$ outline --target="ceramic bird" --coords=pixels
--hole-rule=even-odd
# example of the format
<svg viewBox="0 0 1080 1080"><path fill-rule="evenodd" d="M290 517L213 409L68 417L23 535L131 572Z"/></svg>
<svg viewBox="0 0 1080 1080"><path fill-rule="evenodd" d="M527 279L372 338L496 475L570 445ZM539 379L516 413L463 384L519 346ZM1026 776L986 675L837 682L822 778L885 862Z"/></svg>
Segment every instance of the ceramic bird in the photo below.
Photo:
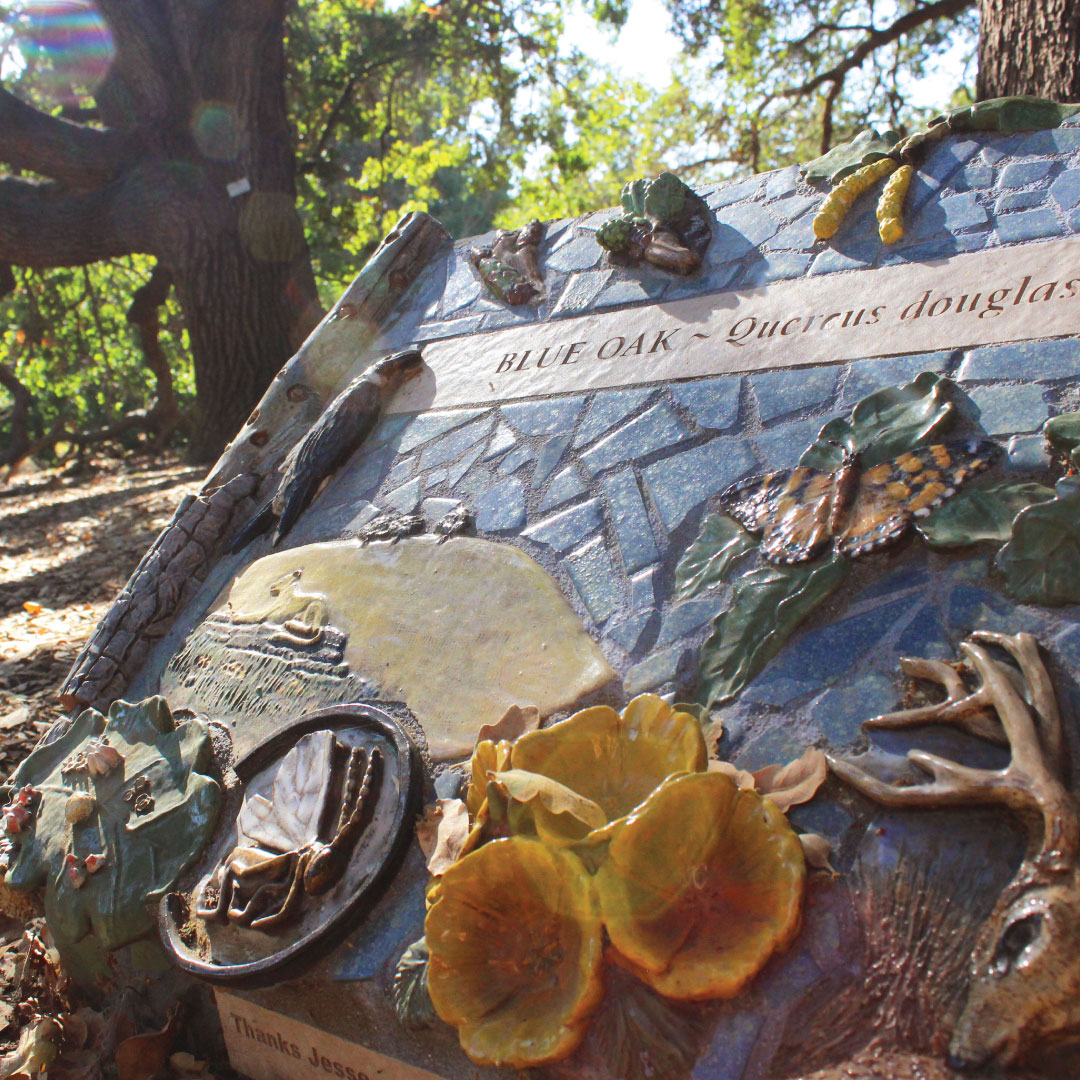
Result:
<svg viewBox="0 0 1080 1080"><path fill-rule="evenodd" d="M281 481L273 496L241 531L230 550L238 551L277 522L273 540L274 547L285 537L315 496L321 484L339 468L363 442L378 422L385 404L397 389L421 373L423 360L419 350L409 349L388 356L369 367L331 401L308 432L299 441L280 465Z"/></svg>

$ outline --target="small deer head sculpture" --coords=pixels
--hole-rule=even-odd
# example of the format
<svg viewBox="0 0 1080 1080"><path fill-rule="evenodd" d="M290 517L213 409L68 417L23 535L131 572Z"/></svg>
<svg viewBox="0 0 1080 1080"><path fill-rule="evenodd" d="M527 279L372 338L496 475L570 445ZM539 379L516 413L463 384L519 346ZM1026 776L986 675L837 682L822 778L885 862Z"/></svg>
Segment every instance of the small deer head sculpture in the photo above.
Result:
<svg viewBox="0 0 1080 1080"><path fill-rule="evenodd" d="M955 667L927 659L902 659L901 668L909 675L939 683L947 694L944 702L876 717L863 725L872 728L899 728L931 723L953 724L974 735L1010 747L1011 760L1004 770L971 768L916 749L908 758L933 779L913 786L895 786L872 776L850 762L830 756L830 766L837 775L872 800L891 807L933 807L1002 804L1017 813L1029 829L1028 851L1013 881L1005 888L978 936L971 958L969 995L950 1042L949 1066L960 1069L1007 1066L1059 1044L1080 1040L1080 817L1076 803L1065 786L1061 719L1052 683L1040 656L1038 644L1030 634L975 633L960 646L977 686L971 690ZM993 657L985 646L996 646L1010 655L1016 664Z"/></svg>

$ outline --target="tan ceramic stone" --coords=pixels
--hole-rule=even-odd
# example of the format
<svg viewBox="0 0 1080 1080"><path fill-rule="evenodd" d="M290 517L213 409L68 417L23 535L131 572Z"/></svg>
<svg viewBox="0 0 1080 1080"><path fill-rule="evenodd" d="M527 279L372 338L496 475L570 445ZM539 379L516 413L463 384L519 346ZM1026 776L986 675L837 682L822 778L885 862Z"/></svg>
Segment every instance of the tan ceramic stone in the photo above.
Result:
<svg viewBox="0 0 1080 1080"><path fill-rule="evenodd" d="M340 541L310 545L266 556L245 570L232 585L225 603L234 622L249 622L257 612L298 616L306 634L326 623L346 633L345 659L351 672L378 683L383 699L405 701L424 729L433 759L449 760L470 754L480 726L497 722L510 705L534 705L543 716L567 707L613 678L613 672L551 576L531 558L511 546L473 538L455 538L441 543L434 537L416 537L395 544ZM285 581L289 591L302 590L305 611L292 611L293 605L278 602ZM315 597L326 602L312 620L310 606Z"/></svg>

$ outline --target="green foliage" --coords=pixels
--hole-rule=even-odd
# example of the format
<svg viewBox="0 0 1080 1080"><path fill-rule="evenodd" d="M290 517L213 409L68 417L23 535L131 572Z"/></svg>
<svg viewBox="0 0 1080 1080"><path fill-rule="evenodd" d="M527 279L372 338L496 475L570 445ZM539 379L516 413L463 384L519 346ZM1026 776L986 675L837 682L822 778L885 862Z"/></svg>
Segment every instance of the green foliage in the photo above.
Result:
<svg viewBox="0 0 1080 1080"><path fill-rule="evenodd" d="M842 585L851 570L849 562L835 552L813 564L783 567L764 565L742 576L736 584L731 606L715 620L713 632L701 649L698 700L708 707L722 704L737 695L779 650L799 624Z"/></svg>
<svg viewBox="0 0 1080 1080"><path fill-rule="evenodd" d="M16 290L0 300L0 363L7 363L35 399L29 422L31 439L43 437L59 419L65 421L69 430L85 431L113 425L132 410L149 407L154 397L156 381L145 366L135 330L125 319L133 292L148 280L154 261L146 256L131 256L87 266L41 271L15 268ZM171 296L162 311L160 341L173 373L174 387L181 410L194 400L194 379L182 319L176 302ZM9 436L6 418L13 402L0 386L0 450ZM134 448L140 439L133 431L125 439ZM40 455L46 460L53 458L49 447Z"/></svg>
<svg viewBox="0 0 1080 1080"><path fill-rule="evenodd" d="M1020 513L1013 524L1011 538L998 554L996 564L1005 576L1006 592L1018 601L1053 606L1080 602L1080 575L1076 572L1080 563L1080 481L1072 477L1058 482L1056 499L1031 506Z"/></svg>
<svg viewBox="0 0 1080 1080"><path fill-rule="evenodd" d="M699 534L680 560L675 571L675 600L682 601L695 597L724 582L728 572L737 559L757 546L759 540L727 515L711 514L706 517Z"/></svg>
<svg viewBox="0 0 1080 1080"><path fill-rule="evenodd" d="M863 166L886 157L899 140L897 133L888 128L879 133L875 128L868 128L856 135L853 139L835 146L827 153L803 165L802 172L809 181L827 180L834 185Z"/></svg>
<svg viewBox="0 0 1080 1080"><path fill-rule="evenodd" d="M943 433L954 420L954 406L947 399L948 390L953 386L951 381L931 372L923 372L912 382L901 387L883 389L859 400L849 419L837 418L824 425L815 443L800 457L799 465L832 471L842 464L845 451L861 453L863 467L869 467L891 459Z"/></svg>
<svg viewBox="0 0 1080 1080"><path fill-rule="evenodd" d="M939 507L926 518L916 522L916 529L933 548L948 549L985 541L1003 543L1009 540L1014 520L1020 512L1030 506L1051 500L1056 496L1054 490L1038 483L1007 483L960 493Z"/></svg>
<svg viewBox="0 0 1080 1080"><path fill-rule="evenodd" d="M428 991L427 974L429 955L426 939L422 937L408 946L398 962L392 984L392 997L394 1009L400 1023L409 1030L417 1030L431 1026L438 1020Z"/></svg>
<svg viewBox="0 0 1080 1080"><path fill-rule="evenodd" d="M214 829L221 800L219 785L205 773L214 755L206 725L194 718L175 728L164 698L151 698L136 704L114 702L107 719L95 710L84 710L61 737L34 750L21 764L10 781L13 790L29 783L42 792L28 835L18 837L15 858L4 880L19 891L45 887L45 910L51 932L62 952L91 936L98 950L113 950L152 933L156 924L147 902L154 903L198 855ZM121 765L104 775L63 769L63 763L88 747L103 734L124 759ZM92 854L104 854L104 864L77 889L66 872L65 860L69 852L81 860ZM154 804L149 813L139 814L122 797L139 775L149 778ZM92 816L72 825L66 818L67 799L77 791L89 793L95 800Z"/></svg>
<svg viewBox="0 0 1080 1080"><path fill-rule="evenodd" d="M1080 464L1080 413L1069 413L1053 417L1044 424L1043 431L1044 436L1054 449L1069 459L1074 467Z"/></svg>

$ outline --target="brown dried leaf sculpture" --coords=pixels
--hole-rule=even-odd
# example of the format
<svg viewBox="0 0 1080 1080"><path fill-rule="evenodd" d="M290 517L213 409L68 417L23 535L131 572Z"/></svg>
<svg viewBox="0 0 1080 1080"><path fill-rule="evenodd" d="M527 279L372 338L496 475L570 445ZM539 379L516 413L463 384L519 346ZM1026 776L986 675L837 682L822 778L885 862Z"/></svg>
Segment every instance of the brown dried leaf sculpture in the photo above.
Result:
<svg viewBox="0 0 1080 1080"><path fill-rule="evenodd" d="M827 759L821 750L811 747L798 759L784 766L772 765L754 773L754 785L757 791L775 804L781 811L786 812L790 807L806 802L812 798L827 776Z"/></svg>
<svg viewBox="0 0 1080 1080"><path fill-rule="evenodd" d="M461 855L470 830L468 806L461 799L440 799L426 808L424 816L416 828L417 837L427 862L428 871L433 876L441 876Z"/></svg>
<svg viewBox="0 0 1080 1080"><path fill-rule="evenodd" d="M180 1023L180 1009L177 1005L170 1012L165 1026L158 1032L134 1036L124 1040L116 1048L114 1062L118 1080L149 1080L165 1068L178 1034Z"/></svg>

